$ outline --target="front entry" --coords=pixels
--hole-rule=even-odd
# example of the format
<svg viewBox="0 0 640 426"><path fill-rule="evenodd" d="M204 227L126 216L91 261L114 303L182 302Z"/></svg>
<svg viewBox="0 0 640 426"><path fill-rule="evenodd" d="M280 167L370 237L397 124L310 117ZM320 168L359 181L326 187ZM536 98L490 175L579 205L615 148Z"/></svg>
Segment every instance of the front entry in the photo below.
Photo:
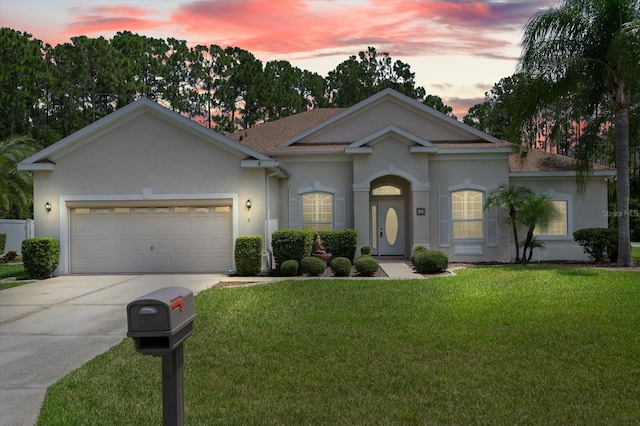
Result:
<svg viewBox="0 0 640 426"><path fill-rule="evenodd" d="M371 217L372 249L373 253L382 256L405 256L404 201L381 201L376 203L371 204Z"/></svg>

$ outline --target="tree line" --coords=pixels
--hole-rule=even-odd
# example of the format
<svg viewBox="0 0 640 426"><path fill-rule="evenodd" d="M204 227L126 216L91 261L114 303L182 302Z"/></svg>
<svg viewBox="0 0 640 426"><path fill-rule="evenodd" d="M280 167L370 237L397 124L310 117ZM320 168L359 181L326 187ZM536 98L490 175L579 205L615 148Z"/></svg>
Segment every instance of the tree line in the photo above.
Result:
<svg viewBox="0 0 640 426"><path fill-rule="evenodd" d="M445 113L453 112L438 96L425 94L425 89L416 85L414 73L409 65L371 47L339 64L327 77L293 66L288 61L276 60L264 64L249 51L236 47L222 47L214 44L189 47L186 41L170 38L165 40L132 33L128 31L118 32L111 40L81 36L71 38L69 42L52 47L26 33L3 27L0 31L0 135L4 138L17 135L29 135L46 146L80 129L115 110L141 97L149 98L208 127L227 133L320 107L348 107L388 87L413 98L425 101Z"/></svg>

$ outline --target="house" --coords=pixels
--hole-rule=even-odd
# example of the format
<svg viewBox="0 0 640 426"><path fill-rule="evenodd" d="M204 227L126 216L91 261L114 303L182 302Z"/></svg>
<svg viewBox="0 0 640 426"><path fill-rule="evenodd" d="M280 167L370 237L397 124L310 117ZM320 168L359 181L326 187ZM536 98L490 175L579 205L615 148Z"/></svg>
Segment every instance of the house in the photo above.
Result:
<svg viewBox="0 0 640 426"><path fill-rule="evenodd" d="M534 150L522 161L511 146L388 88L348 109L317 109L223 136L146 99L138 100L41 151L19 164L20 169L34 172L35 235L58 237L62 248L58 274L228 271L234 269L233 246L238 235L262 235L265 240L265 265L270 259L270 235L277 229L357 229L359 246L370 245L373 255L409 257L414 246L420 245L447 253L452 262L508 261L514 257L511 233L503 211L483 208L487 194L504 184L522 185L549 195L561 212L561 217L539 229L547 248L536 256L540 259L587 259L582 250L572 239L574 229L607 226L607 178L614 176L614 170L599 167L588 177L585 195L577 194L574 163L571 159Z"/></svg>

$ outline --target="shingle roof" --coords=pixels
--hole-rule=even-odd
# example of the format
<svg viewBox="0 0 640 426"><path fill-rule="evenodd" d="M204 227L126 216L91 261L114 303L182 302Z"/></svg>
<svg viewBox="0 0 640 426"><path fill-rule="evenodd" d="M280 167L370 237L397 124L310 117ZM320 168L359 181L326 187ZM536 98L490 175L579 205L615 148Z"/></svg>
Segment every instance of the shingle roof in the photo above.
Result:
<svg viewBox="0 0 640 426"><path fill-rule="evenodd" d="M272 151L277 145L310 128L330 118L343 111L345 108L318 108L271 122L269 122L226 135L231 139L258 151L263 153Z"/></svg>
<svg viewBox="0 0 640 426"><path fill-rule="evenodd" d="M527 152L526 156L516 153L509 156L509 169L513 172L524 172L547 171L553 172L570 171L576 171L576 160L572 158L562 155L549 153L541 150L532 149ZM613 169L600 165L593 165L593 170L612 171Z"/></svg>

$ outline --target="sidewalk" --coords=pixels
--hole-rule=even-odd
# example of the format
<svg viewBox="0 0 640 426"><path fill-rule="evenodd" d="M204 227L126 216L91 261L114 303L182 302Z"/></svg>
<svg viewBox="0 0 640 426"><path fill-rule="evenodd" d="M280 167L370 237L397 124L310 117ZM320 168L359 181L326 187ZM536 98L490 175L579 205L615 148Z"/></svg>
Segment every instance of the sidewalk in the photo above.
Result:
<svg viewBox="0 0 640 426"><path fill-rule="evenodd" d="M406 259L387 259L383 260L379 260L379 265L384 271L390 279L420 279L425 278L420 274L416 273L411 266L408 265Z"/></svg>

